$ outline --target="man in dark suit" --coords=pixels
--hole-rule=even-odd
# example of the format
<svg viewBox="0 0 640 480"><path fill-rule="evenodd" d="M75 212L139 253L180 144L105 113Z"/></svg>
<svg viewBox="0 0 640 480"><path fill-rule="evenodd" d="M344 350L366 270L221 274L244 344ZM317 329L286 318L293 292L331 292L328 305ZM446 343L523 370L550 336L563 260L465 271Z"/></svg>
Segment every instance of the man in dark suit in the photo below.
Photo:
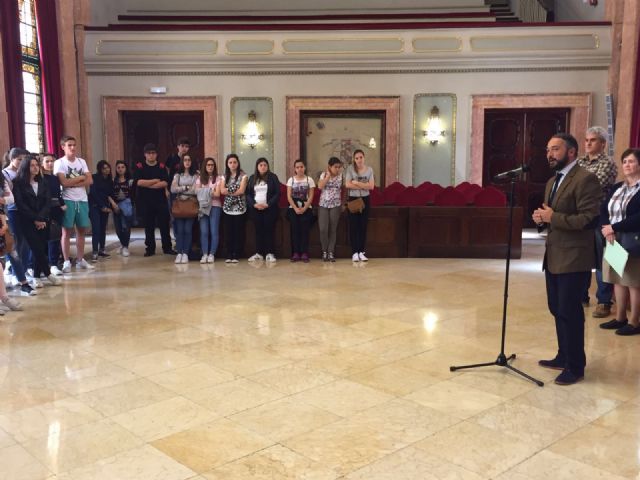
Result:
<svg viewBox="0 0 640 480"><path fill-rule="evenodd" d="M557 356L550 360L540 360L539 365L546 368L561 370L554 383L561 385L570 385L583 380L586 361L584 349L584 310L581 302L585 284L595 266L594 230L598 214L602 191L596 176L577 165L578 144L573 136L566 134L557 134L550 139L547 146L547 156L550 167L557 173L547 183L545 191L545 203L531 215L535 223L548 229L543 267L545 272L548 307L555 320L558 348Z"/></svg>

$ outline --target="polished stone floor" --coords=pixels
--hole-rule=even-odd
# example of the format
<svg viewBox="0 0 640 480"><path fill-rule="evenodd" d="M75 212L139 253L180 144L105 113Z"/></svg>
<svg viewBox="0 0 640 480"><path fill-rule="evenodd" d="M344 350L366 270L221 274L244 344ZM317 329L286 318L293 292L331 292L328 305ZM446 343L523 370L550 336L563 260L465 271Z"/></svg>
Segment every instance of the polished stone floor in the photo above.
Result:
<svg viewBox="0 0 640 480"><path fill-rule="evenodd" d="M523 259L512 262L507 353L518 353L513 365L546 382L543 389L499 367L450 373L449 365L494 360L499 350L504 262L496 260L446 259L374 259L361 266L350 262L295 264L280 260L274 267L224 264L175 266L169 257L142 258L143 242L135 241L129 259L116 255L99 263L96 271L69 274L63 288L44 287L37 298L22 299L26 311L8 314L0 320L0 480L173 480L196 479L414 480L449 479L551 480L640 478L640 338L624 338L599 329L587 309L587 368L585 381L572 387L558 387L551 382L557 372L538 368L536 361L555 354L554 327L545 303L541 240L525 240Z"/></svg>

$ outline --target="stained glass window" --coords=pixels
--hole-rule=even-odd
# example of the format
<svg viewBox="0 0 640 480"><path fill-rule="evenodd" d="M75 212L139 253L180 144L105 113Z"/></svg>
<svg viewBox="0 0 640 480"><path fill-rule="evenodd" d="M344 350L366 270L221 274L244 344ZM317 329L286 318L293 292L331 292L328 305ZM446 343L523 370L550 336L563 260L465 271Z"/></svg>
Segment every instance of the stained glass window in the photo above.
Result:
<svg viewBox="0 0 640 480"><path fill-rule="evenodd" d="M22 60L22 72L24 88L24 103L26 148L31 152L44 152L44 128L41 85L41 77L40 60L37 37L37 29L35 11L35 0L18 0L19 8L20 32Z"/></svg>

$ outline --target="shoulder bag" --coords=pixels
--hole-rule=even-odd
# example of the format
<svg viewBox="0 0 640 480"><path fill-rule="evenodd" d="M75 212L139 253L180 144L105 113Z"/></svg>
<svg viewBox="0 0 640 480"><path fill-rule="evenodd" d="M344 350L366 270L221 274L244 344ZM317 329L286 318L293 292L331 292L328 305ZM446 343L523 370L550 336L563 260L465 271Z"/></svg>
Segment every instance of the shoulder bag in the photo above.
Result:
<svg viewBox="0 0 640 480"><path fill-rule="evenodd" d="M640 256L640 232L619 232L617 236L618 237L618 241L623 248L628 252L630 256Z"/></svg>

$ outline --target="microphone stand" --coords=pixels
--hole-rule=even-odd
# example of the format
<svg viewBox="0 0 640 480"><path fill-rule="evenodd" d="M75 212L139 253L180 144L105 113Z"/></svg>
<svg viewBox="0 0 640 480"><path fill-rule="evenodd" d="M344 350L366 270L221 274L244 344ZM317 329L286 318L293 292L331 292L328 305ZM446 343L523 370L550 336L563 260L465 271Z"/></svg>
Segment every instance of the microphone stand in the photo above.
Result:
<svg viewBox="0 0 640 480"><path fill-rule="evenodd" d="M511 182L509 208L508 231L507 250L505 274L501 338L501 348L496 361L490 362L458 366L450 366L450 371L452 371L490 366L499 366L504 367L533 382L542 387L544 383L510 365L509 362L517 357L515 353L507 357L505 353L505 346L506 326L509 282L510 263L512 242L512 234L513 216L516 175L512 175L510 180Z"/></svg>

